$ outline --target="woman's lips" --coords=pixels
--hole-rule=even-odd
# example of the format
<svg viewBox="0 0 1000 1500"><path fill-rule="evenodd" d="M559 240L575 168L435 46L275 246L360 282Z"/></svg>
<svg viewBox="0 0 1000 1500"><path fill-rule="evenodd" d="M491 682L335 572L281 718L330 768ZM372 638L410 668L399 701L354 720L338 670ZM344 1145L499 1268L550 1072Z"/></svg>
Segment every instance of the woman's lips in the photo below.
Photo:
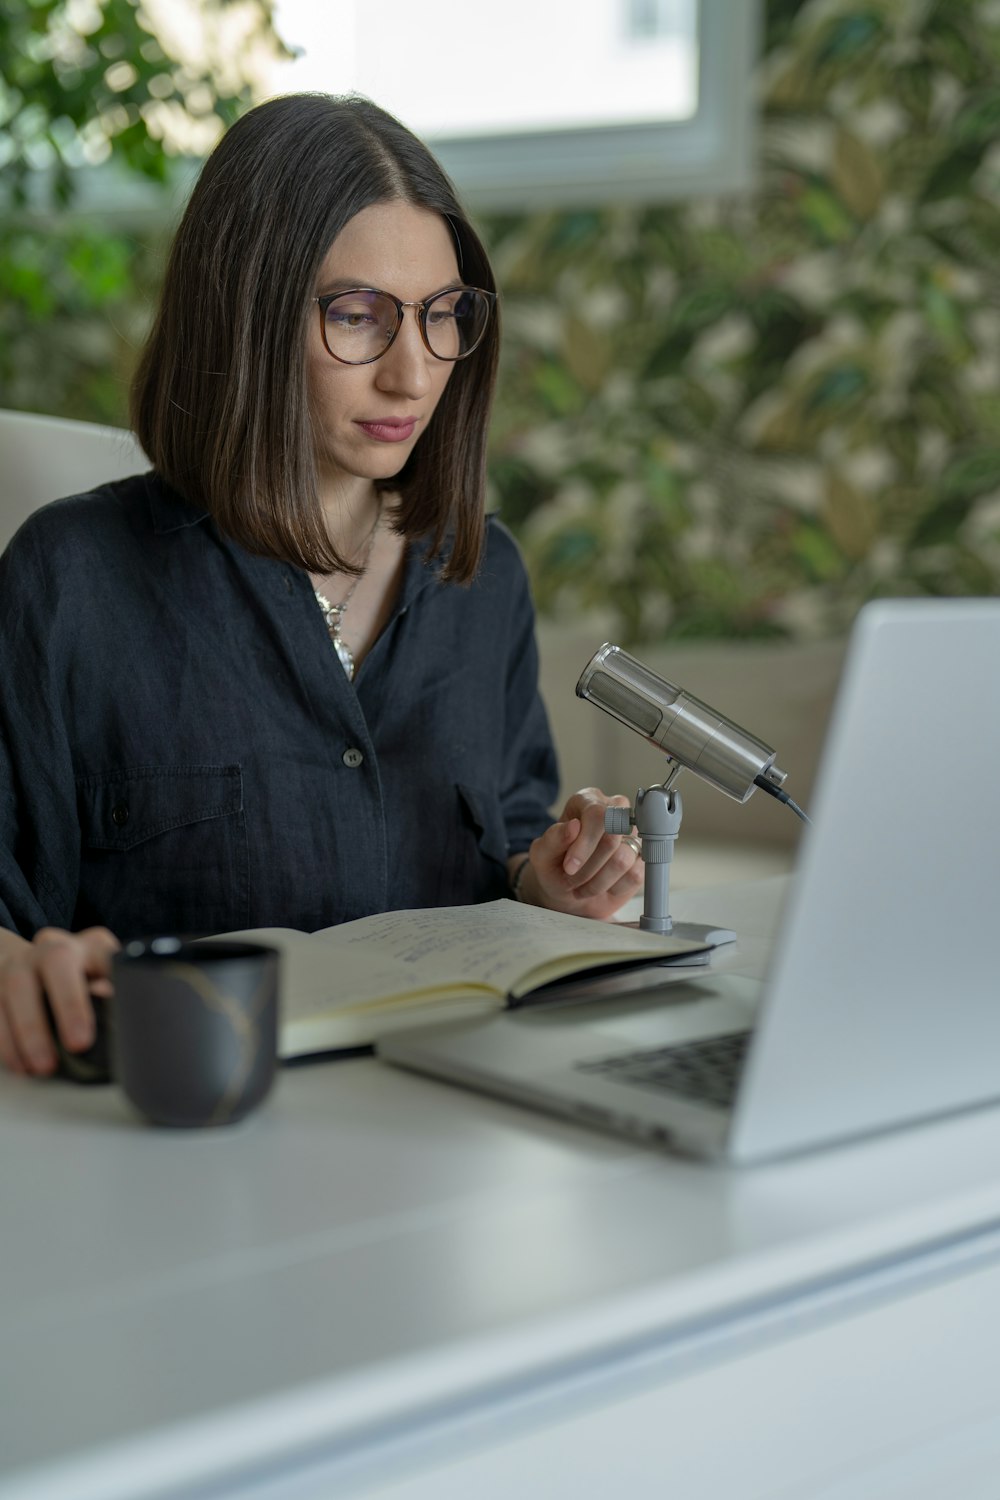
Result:
<svg viewBox="0 0 1000 1500"><path fill-rule="evenodd" d="M379 442L401 442L410 438L416 425L416 418L408 419L384 419L377 421L359 421L357 424L366 435Z"/></svg>

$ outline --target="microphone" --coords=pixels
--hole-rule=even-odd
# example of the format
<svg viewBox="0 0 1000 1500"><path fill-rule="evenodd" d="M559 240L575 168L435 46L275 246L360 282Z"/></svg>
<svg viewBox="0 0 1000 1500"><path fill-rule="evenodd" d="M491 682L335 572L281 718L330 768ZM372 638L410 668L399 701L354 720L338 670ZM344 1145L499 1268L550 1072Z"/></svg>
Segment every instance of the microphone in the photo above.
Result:
<svg viewBox="0 0 1000 1500"><path fill-rule="evenodd" d="M776 751L686 691L658 676L619 647L606 642L594 655L575 686L577 696L595 704L664 751L677 766L687 768L742 805L759 785L784 801L789 799L780 790L788 775L774 764Z"/></svg>

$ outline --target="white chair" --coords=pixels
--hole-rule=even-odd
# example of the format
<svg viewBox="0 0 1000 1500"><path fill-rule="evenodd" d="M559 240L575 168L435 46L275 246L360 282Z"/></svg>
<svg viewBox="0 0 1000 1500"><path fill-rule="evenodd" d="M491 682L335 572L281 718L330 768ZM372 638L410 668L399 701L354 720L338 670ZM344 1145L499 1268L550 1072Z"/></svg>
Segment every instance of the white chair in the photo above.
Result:
<svg viewBox="0 0 1000 1500"><path fill-rule="evenodd" d="M150 464L133 436L127 430L9 410L0 410L0 552L29 514L48 501L87 490L98 483L147 470Z"/></svg>

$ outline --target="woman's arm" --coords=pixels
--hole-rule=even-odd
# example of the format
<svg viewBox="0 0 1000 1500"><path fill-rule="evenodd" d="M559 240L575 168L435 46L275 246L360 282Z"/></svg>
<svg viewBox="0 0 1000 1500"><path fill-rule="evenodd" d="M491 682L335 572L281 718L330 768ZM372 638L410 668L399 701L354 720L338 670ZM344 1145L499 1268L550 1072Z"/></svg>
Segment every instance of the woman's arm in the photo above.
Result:
<svg viewBox="0 0 1000 1500"><path fill-rule="evenodd" d="M43 1075L53 1072L57 1064L54 1030L68 1052L84 1052L95 1040L95 1017L91 998L110 995L110 955L120 944L105 928L94 927L75 933L62 930L72 911L79 850L73 770L60 693L73 676L61 652L58 620L68 618L62 634L80 628L64 568L58 587L59 558L77 539L64 536L60 513L53 507L30 518L0 558L0 659L5 663L0 686L0 1063L15 1073Z"/></svg>
<svg viewBox="0 0 1000 1500"><path fill-rule="evenodd" d="M607 806L629 806L626 796L608 796L592 786L573 793L555 822L548 811L558 790L558 774L550 727L538 686L538 653L535 635L535 615L526 573L519 553L509 534L494 520L491 527L491 564L500 575L506 569L504 596L508 611L510 644L506 686L505 790L503 805L509 843L520 852L509 855L507 868L510 890L523 902L606 921L642 888L645 868L634 847L621 836L605 833L604 816Z"/></svg>

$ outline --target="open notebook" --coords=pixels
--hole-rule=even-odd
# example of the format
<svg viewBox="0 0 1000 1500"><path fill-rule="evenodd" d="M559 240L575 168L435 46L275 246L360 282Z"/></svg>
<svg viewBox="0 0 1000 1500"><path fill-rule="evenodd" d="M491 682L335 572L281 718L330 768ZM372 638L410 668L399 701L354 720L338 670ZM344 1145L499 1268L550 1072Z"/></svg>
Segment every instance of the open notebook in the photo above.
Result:
<svg viewBox="0 0 1000 1500"><path fill-rule="evenodd" d="M795 1152L1000 1099L1000 953L994 936L1000 892L1000 600L878 602L862 610L855 625L824 751L792 892L763 985L735 972L710 973L667 987L652 977L646 994L613 1004L500 1016L481 1023L398 1032L378 1047L389 1061L691 1153L743 1163Z"/></svg>

